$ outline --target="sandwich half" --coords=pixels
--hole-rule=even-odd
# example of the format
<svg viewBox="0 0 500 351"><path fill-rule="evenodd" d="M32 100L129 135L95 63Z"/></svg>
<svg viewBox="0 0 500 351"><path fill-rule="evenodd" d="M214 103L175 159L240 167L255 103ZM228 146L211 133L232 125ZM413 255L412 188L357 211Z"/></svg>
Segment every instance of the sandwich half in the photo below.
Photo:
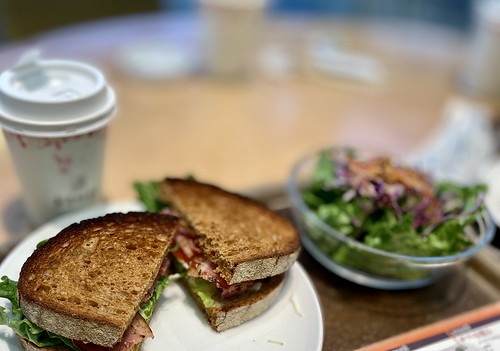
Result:
<svg viewBox="0 0 500 351"><path fill-rule="evenodd" d="M154 306L164 288L168 283L167 273L170 261L168 252L179 222L177 218L167 215L142 212L108 214L102 217L82 221L69 226L35 250L22 267L17 285L17 299L11 296L13 315L10 326L16 326L21 311L24 325L14 329L18 334L25 349L29 351L102 350L138 351L144 339L154 336L147 322L151 317ZM8 277L2 279L3 291L7 285Z"/></svg>
<svg viewBox="0 0 500 351"><path fill-rule="evenodd" d="M180 270L185 273L184 284L199 306L204 311L211 326L218 332L234 327L263 313L274 302L283 283L285 273L297 259L301 249L301 245L297 231L288 220L254 200L222 189L213 185L186 179L166 178L159 185L159 199L168 206L162 211L180 217L181 223L175 237L176 249L172 253Z"/></svg>

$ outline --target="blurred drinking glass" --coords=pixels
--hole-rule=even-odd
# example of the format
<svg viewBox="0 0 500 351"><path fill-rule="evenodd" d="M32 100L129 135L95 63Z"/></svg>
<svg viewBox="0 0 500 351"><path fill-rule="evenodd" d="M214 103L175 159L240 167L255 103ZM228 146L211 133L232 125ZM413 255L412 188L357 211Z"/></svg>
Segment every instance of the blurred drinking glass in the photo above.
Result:
<svg viewBox="0 0 500 351"><path fill-rule="evenodd" d="M255 62L256 52L263 16L266 6L266 0L199 0L202 16L205 68L208 74L215 77L227 79L238 79L247 77L251 74Z"/></svg>
<svg viewBox="0 0 500 351"><path fill-rule="evenodd" d="M475 27L467 58L466 59L461 78L462 87L467 93L480 98L496 98L500 97L500 0L481 0L475 2Z"/></svg>

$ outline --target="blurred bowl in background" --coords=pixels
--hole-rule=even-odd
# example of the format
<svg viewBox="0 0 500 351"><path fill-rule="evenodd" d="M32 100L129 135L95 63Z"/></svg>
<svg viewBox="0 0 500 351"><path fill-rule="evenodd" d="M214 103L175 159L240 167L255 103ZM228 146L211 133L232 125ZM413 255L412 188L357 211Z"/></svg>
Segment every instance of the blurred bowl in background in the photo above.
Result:
<svg viewBox="0 0 500 351"><path fill-rule="evenodd" d="M495 226L487 210L483 208L474 218L474 222L464 227L465 235L473 244L457 254L438 256L415 256L386 251L372 247L345 235L321 219L304 201L303 190L312 183L322 153L326 151L331 154L345 154L346 149L333 148L316 152L303 158L295 164L289 176L287 190L291 205L294 218L299 228L304 247L319 263L332 272L343 278L358 284L375 288L393 290L417 288L429 285L450 269L463 263L492 241L495 230Z"/></svg>

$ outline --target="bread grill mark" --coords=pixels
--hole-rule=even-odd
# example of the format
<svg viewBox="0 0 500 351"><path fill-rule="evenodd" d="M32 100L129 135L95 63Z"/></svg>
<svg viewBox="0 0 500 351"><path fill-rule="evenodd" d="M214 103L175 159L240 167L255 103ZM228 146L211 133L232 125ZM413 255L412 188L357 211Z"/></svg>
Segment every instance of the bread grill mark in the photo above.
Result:
<svg viewBox="0 0 500 351"><path fill-rule="evenodd" d="M135 316L144 297L156 281L157 274L162 266L162 262L167 252L179 220L171 216L141 212L131 212L126 214L116 213L70 225L48 241L43 247L35 251L23 266L18 284L20 304L26 317L46 330L72 339L109 347L121 340ZM150 334L137 324L135 330L140 329L145 336Z"/></svg>

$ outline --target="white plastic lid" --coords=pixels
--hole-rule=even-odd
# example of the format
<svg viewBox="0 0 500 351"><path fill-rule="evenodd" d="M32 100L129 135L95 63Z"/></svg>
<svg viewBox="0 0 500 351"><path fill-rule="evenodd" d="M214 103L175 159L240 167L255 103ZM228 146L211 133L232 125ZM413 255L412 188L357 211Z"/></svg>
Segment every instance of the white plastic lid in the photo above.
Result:
<svg viewBox="0 0 500 351"><path fill-rule="evenodd" d="M30 53L22 58L16 66L3 72L0 76L0 124L4 129L17 134L40 137L61 137L81 134L93 131L105 126L114 115L116 108L115 96L113 90L108 86L102 73L92 66L79 62L64 60L41 60L36 53Z"/></svg>

